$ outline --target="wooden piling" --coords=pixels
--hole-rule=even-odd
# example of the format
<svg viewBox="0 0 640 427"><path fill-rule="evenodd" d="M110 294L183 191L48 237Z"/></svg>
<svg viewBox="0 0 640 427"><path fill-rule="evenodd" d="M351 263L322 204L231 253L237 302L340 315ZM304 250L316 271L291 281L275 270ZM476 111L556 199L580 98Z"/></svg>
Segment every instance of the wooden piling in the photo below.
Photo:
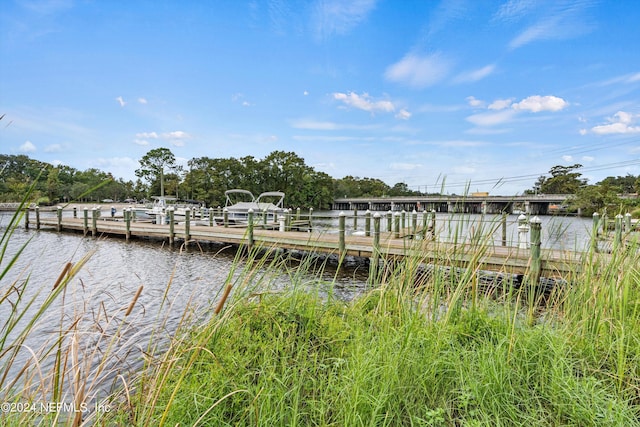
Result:
<svg viewBox="0 0 640 427"><path fill-rule="evenodd" d="M346 227L345 221L346 217L344 212L340 212L339 215L339 255L341 262L346 253L345 235Z"/></svg>
<svg viewBox="0 0 640 427"><path fill-rule="evenodd" d="M41 226L40 221L40 210L39 206L35 206L36 225L36 229L39 230Z"/></svg>
<svg viewBox="0 0 640 427"><path fill-rule="evenodd" d="M128 243L129 242L131 238L131 210L130 208L126 208L124 209L123 210L123 214L125 222L125 239Z"/></svg>
<svg viewBox="0 0 640 427"><path fill-rule="evenodd" d="M224 227L228 228L229 224L229 215L228 210L229 209L225 208L223 210L223 221Z"/></svg>
<svg viewBox="0 0 640 427"><path fill-rule="evenodd" d="M30 229L29 228L29 207L27 206L25 210L24 218L24 225L26 230Z"/></svg>
<svg viewBox="0 0 640 427"><path fill-rule="evenodd" d="M394 220L394 232L395 238L399 238L400 236L400 218L401 214L397 212L396 212Z"/></svg>
<svg viewBox="0 0 640 427"><path fill-rule="evenodd" d="M502 246L507 246L507 216L506 212L502 212L501 224L502 230L501 237L501 242Z"/></svg>
<svg viewBox="0 0 640 427"><path fill-rule="evenodd" d="M169 217L169 245L173 245L175 241L175 215L174 208L171 208L167 209Z"/></svg>
<svg viewBox="0 0 640 427"><path fill-rule="evenodd" d="M190 222L191 210L188 208L186 208L185 211L185 247L189 245L188 244L191 238L190 233Z"/></svg>
<svg viewBox="0 0 640 427"><path fill-rule="evenodd" d="M249 250L253 249L254 241L254 211L251 207L247 213L248 224L247 225L248 244L247 245Z"/></svg>
<svg viewBox="0 0 640 427"><path fill-rule="evenodd" d="M591 245L591 249L596 252L598 251L598 238L599 222L600 216L598 212L594 212L592 216L593 218L592 232L590 241Z"/></svg>
<svg viewBox="0 0 640 427"><path fill-rule="evenodd" d="M89 230L88 223L88 209L89 208L85 207L83 209L83 234L85 237L88 233L88 228Z"/></svg>
<svg viewBox="0 0 640 427"><path fill-rule="evenodd" d="M411 232L414 236L416 234L417 228L417 211L414 209L412 212L412 227Z"/></svg>
<svg viewBox="0 0 640 427"><path fill-rule="evenodd" d="M58 232L62 231L62 208L63 207L59 206L57 208L57 230Z"/></svg>
<svg viewBox="0 0 640 427"><path fill-rule="evenodd" d="M368 209L365 213L365 236L369 237L371 234L371 211L369 210Z"/></svg>
<svg viewBox="0 0 640 427"><path fill-rule="evenodd" d="M98 213L96 208L92 208L92 236L95 237L97 236L97 215Z"/></svg>
<svg viewBox="0 0 640 427"><path fill-rule="evenodd" d="M353 213L353 231L355 231L357 230L358 218L358 209L356 208L354 208Z"/></svg>
<svg viewBox="0 0 640 427"><path fill-rule="evenodd" d="M541 275L541 220L535 215L530 221L531 238L530 257L530 261L529 284L536 286L539 284Z"/></svg>
<svg viewBox="0 0 640 427"><path fill-rule="evenodd" d="M622 244L622 223L623 215L619 214L615 216L615 225L614 223L615 228L614 243L613 247L614 251L620 248Z"/></svg>
<svg viewBox="0 0 640 427"><path fill-rule="evenodd" d="M393 217L393 213L390 209L387 213L387 232L389 232L389 234L392 230Z"/></svg>

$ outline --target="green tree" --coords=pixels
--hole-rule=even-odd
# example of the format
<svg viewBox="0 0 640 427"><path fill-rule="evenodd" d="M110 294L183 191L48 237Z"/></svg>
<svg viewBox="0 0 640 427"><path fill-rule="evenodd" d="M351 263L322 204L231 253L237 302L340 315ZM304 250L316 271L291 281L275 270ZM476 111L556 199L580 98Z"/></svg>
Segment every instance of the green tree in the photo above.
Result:
<svg viewBox="0 0 640 427"><path fill-rule="evenodd" d="M140 168L135 171L137 177L144 179L152 185L159 181L160 187L160 195L164 197L164 176L167 171L176 171L175 156L168 148L157 148L149 151L139 160Z"/></svg>
<svg viewBox="0 0 640 427"><path fill-rule="evenodd" d="M539 177L538 180L534 186L534 190L537 192L549 194L575 194L578 190L586 185L587 181L586 179L581 178L581 173L575 171L581 168L582 164L575 164L571 166L560 166L562 165L553 166L548 173L552 176L548 178L543 176Z"/></svg>

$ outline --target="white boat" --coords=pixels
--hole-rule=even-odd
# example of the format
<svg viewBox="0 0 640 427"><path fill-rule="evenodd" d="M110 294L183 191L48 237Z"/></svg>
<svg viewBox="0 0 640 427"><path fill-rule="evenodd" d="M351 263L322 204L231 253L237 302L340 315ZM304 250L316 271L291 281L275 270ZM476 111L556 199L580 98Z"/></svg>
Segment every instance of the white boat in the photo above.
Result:
<svg viewBox="0 0 640 427"><path fill-rule="evenodd" d="M144 207L135 208L136 218L142 220L151 220L151 222L159 224L167 224L169 221L169 209L174 209L174 221L184 221L186 214L186 210L190 208L191 214L191 218L196 218L199 214L200 204L188 203L178 203L178 199L176 197L164 196L153 196L153 203Z"/></svg>
<svg viewBox="0 0 640 427"><path fill-rule="evenodd" d="M279 211L283 210L283 203L285 195L283 192L274 191L261 193L257 198L248 190L239 189L225 190L225 211L226 209L229 224L246 224L248 220L248 212L251 208L254 212L254 221L259 222L263 222L266 214L267 221L274 221L276 216ZM224 224L224 217L216 218L216 223L220 224Z"/></svg>

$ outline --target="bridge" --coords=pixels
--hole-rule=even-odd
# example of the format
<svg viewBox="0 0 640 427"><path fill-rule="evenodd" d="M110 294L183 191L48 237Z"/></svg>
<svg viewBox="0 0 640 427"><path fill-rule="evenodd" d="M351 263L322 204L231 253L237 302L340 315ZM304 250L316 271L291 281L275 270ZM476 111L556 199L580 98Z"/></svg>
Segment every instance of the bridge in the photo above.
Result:
<svg viewBox="0 0 640 427"><path fill-rule="evenodd" d="M525 213L533 215L545 215L561 211L570 195L566 194L548 194L509 196L490 196L486 193L473 193L467 196L449 195L435 195L386 197L340 198L333 200L332 210L408 211L431 211L453 213L460 213L495 214L504 212L509 213Z"/></svg>

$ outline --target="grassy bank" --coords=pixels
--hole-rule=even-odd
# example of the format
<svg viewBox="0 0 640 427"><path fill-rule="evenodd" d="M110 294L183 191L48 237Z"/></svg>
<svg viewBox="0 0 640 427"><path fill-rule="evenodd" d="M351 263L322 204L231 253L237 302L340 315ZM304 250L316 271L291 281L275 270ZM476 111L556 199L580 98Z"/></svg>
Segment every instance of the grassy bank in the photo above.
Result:
<svg viewBox="0 0 640 427"><path fill-rule="evenodd" d="M68 402L79 408L91 402L100 379L115 378L119 389L107 402L105 410L35 412L11 411L3 414L3 425L91 425L185 426L190 425L317 425L321 426L396 425L521 425L640 426L640 260L638 252L615 253L610 257L588 253L582 270L571 277L572 285L541 296L527 288L480 286L478 270L427 269L419 255L374 271L369 291L349 302L333 296L312 258L296 261L255 251L238 257L227 279L228 300L222 293L203 320L195 323L189 308L177 319L178 331L169 342L160 338L170 318L158 312L157 331L150 334L149 341L139 342L131 312L139 294L123 300L121 311L96 315L63 307L60 312L49 313L54 301L64 299L82 262L64 269L59 281L42 287L45 301L25 323L25 316L38 300L19 301L30 283L28 276L1 288L0 300L3 316L0 332L0 361L3 374L13 369L18 375L0 377L0 397L18 410L17 403ZM34 354L27 367L15 366L16 356L35 326L49 316L56 321L48 324L53 337L39 348L27 349ZM144 348L144 367L133 379L118 370L132 344ZM291 288L275 291L271 278L284 274L290 276ZM468 249L479 256L491 243L479 238ZM3 260L3 276L19 253ZM78 326L87 320L96 326L89 334ZM5 249L13 228L8 227L0 246Z"/></svg>
<svg viewBox="0 0 640 427"><path fill-rule="evenodd" d="M236 292L221 314L212 317L206 325L186 331L126 395L115 420L139 425L326 425L347 426L370 425L526 425L627 426L640 425L640 279L638 254L617 254L604 266L593 257L573 286L549 296L543 302L525 289L484 292L478 288L474 271L457 276L435 269L426 279L419 259L408 260L391 270L382 270L375 281L377 286L361 297L349 302L310 293L308 283L277 293ZM421 287L415 287L416 277L421 277Z"/></svg>

